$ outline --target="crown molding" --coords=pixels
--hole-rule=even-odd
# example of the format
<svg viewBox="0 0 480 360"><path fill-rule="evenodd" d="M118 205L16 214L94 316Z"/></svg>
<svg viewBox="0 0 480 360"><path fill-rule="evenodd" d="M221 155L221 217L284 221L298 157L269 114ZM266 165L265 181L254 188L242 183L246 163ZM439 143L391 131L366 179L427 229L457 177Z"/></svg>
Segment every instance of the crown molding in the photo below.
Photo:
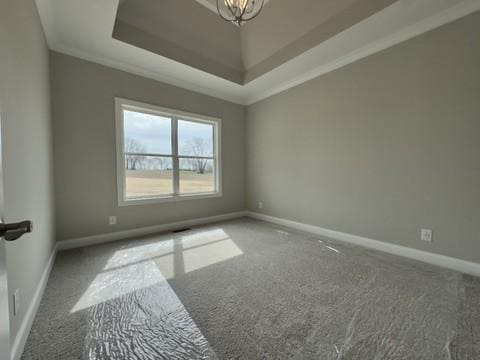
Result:
<svg viewBox="0 0 480 360"><path fill-rule="evenodd" d="M480 0L425 0L419 1L401 0L285 63L245 85L240 85L164 57L111 38L118 0L104 0L100 2L93 0L36 0L48 44L52 50L144 77L231 102L247 106L262 100L354 62L480 10ZM86 23L82 20L93 13L98 17ZM67 16L73 12L79 13L76 17Z"/></svg>
<svg viewBox="0 0 480 360"><path fill-rule="evenodd" d="M241 105L247 105L246 99L237 95L231 95L230 93L221 91L216 88L208 86L208 82L189 82L175 77L163 72L158 72L150 70L144 67L135 65L124 61L118 61L111 58L80 50L61 43L55 43L50 50L84 60L118 70L146 78L154 80L170 85L178 87L212 97Z"/></svg>
<svg viewBox="0 0 480 360"><path fill-rule="evenodd" d="M350 52L331 61L314 68L303 74L288 80L262 92L256 93L248 94L245 103L250 105L299 85L315 78L321 76L369 56L408 40L480 10L480 0L468 0L460 3L454 6L415 23L391 34ZM359 32L370 31L369 27L376 26L375 22L383 23L394 17L394 9L403 4L394 4L379 15L370 18L348 29L329 40L308 51L287 63L272 71L274 73L290 66L294 63L306 63L321 59L326 49L329 45L333 45L337 42L344 42L344 38L348 38Z"/></svg>

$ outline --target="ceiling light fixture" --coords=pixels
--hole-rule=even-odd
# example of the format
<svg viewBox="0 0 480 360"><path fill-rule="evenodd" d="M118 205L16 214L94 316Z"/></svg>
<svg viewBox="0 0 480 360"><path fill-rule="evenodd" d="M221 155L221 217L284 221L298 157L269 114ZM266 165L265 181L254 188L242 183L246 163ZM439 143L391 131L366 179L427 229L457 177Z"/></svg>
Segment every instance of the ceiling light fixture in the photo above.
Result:
<svg viewBox="0 0 480 360"><path fill-rule="evenodd" d="M235 25L240 26L245 22L251 20L256 17L260 13L263 8L264 4L264 0L217 0L217 10L220 16L225 20L234 23Z"/></svg>

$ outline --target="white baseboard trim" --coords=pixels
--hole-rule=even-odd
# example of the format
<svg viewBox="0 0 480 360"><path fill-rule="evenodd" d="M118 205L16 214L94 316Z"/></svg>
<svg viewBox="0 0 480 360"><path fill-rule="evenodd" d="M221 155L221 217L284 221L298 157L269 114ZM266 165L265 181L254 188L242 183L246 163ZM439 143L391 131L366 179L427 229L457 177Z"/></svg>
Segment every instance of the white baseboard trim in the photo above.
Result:
<svg viewBox="0 0 480 360"><path fill-rule="evenodd" d="M364 237L341 232L289 220L259 213L247 211L247 216L256 219L288 227L314 234L357 245L381 251L395 255L400 256L456 271L480 277L480 263L472 262L456 258L424 251L371 239Z"/></svg>
<svg viewBox="0 0 480 360"><path fill-rule="evenodd" d="M58 251L82 247L134 237L170 231L181 228L194 226L228 220L246 216L246 211L240 211L226 214L198 218L159 225L150 226L121 231L90 236L79 238L58 241L57 244Z"/></svg>
<svg viewBox="0 0 480 360"><path fill-rule="evenodd" d="M11 360L19 360L21 357L36 314L45 290L49 276L54 264L57 252L63 250L86 246L133 237L169 231L180 228L224 221L241 217L247 216L247 211L240 211L231 213L182 221L160 225L139 228L111 233L68 240L58 242L52 252L43 272L32 299L29 305L13 343L11 351Z"/></svg>
<svg viewBox="0 0 480 360"><path fill-rule="evenodd" d="M49 276L54 264L57 251L57 247L55 246L45 267L39 282L25 314L12 346L11 353L11 360L19 360L21 357L29 334L47 284Z"/></svg>

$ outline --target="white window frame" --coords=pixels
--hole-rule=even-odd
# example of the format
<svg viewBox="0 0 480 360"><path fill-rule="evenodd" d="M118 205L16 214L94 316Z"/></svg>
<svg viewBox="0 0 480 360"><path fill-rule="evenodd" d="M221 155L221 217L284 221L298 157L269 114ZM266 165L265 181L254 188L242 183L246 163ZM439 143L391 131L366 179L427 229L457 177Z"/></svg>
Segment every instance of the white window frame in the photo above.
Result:
<svg viewBox="0 0 480 360"><path fill-rule="evenodd" d="M116 97L115 102L116 153L117 161L117 194L118 206L123 206L160 203L209 198L221 197L222 193L221 142L222 120L218 118L171 109L122 98ZM123 110L128 110L171 118L172 148L172 155L165 155L172 158L173 172L173 192L172 194L130 199L126 199L126 178L124 144L124 127ZM215 173L215 192L210 192L179 194L179 158L186 158L178 154L178 120L185 120L193 122L207 123L213 125L214 133L214 149L213 158ZM162 154L151 154L157 156Z"/></svg>

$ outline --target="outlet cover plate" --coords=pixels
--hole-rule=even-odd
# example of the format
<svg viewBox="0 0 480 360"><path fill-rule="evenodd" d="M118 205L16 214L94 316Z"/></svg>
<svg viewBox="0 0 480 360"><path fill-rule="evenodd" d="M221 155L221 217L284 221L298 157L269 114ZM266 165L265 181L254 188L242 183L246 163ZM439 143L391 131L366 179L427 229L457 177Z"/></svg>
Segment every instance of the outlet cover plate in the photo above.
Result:
<svg viewBox="0 0 480 360"><path fill-rule="evenodd" d="M433 231L430 229L421 229L421 240L427 242L432 242L433 240Z"/></svg>

